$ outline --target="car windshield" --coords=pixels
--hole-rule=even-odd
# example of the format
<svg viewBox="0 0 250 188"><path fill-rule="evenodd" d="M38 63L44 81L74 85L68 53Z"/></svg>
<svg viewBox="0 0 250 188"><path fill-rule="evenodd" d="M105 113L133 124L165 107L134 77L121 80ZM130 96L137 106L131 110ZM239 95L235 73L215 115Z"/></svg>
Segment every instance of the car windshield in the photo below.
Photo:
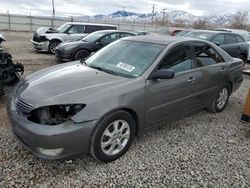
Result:
<svg viewBox="0 0 250 188"><path fill-rule="evenodd" d="M57 29L59 32L60 33L65 33L71 25L69 24L65 24L61 26Z"/></svg>
<svg viewBox="0 0 250 188"><path fill-rule="evenodd" d="M126 77L137 77L144 73L144 72L154 61L166 46L164 45L148 43L122 40L122 41L115 42L99 51L95 54L86 60L86 64L91 67L101 70L105 70L113 73L114 74Z"/></svg>
<svg viewBox="0 0 250 188"><path fill-rule="evenodd" d="M197 38L198 39L209 40L209 38L214 34L210 32L190 32L184 35L186 37Z"/></svg>
<svg viewBox="0 0 250 188"><path fill-rule="evenodd" d="M94 42L106 34L108 33L102 32L94 32L96 33L92 33L83 38L82 41L89 42Z"/></svg>

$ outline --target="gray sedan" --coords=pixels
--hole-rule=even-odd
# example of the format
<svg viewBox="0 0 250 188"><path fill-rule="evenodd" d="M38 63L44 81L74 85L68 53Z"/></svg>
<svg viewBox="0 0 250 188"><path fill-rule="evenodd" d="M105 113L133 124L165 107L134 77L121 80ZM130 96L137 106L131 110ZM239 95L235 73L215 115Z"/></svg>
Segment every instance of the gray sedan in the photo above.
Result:
<svg viewBox="0 0 250 188"><path fill-rule="evenodd" d="M12 125L13 132L17 139L37 156L46 159L61 159L88 153L98 160L106 162L112 161L122 156L128 149L135 137L142 134L147 130L164 125L168 121L174 120L198 110L205 108L213 112L221 112L226 107L230 94L239 88L243 78L241 72L243 68L243 61L231 57L220 48L213 44L202 40L176 37L158 36L146 36L121 39L105 47L84 61L77 61L52 67L33 74L22 80L13 93L8 106L8 112Z"/></svg>

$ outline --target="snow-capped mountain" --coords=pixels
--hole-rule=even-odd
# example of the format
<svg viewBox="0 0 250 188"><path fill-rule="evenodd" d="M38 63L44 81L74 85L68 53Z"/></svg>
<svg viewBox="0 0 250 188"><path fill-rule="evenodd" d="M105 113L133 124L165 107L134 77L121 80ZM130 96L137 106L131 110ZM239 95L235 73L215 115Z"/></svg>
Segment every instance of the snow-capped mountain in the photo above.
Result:
<svg viewBox="0 0 250 188"><path fill-rule="evenodd" d="M218 25L226 25L231 23L232 16L237 12L233 10L229 10L225 12L223 12L217 15L211 16L196 16L184 11L173 10L165 13L165 21L172 23L192 24L194 21L201 20L206 20L208 23ZM94 18L99 19L103 19L108 18L114 20L119 20L123 19L129 22L138 22L142 21L145 22L150 22L152 19L152 13L143 14L139 13L124 11L117 11L113 13L108 15L95 15ZM162 13L157 12L155 13L154 14L154 20L156 21L160 21L164 18L163 17ZM250 20L250 13L249 15L249 22Z"/></svg>

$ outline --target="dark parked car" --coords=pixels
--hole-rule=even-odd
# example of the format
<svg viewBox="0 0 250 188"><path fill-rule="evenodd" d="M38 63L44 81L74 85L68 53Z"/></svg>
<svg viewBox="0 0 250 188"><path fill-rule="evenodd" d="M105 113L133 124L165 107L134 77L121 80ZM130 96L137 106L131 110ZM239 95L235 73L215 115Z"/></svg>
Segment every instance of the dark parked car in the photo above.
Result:
<svg viewBox="0 0 250 188"><path fill-rule="evenodd" d="M240 35L239 34L221 31L205 31L199 30L197 31L192 31L184 35L185 37L189 37L207 40L210 41L219 46L224 50L230 55L233 57L239 58L242 59L245 64L248 58L249 49L249 45L244 38Z"/></svg>
<svg viewBox="0 0 250 188"><path fill-rule="evenodd" d="M243 78L241 72L243 68L242 60L231 57L216 45L206 41L179 37L149 36L130 37L119 40L105 47L84 61L76 61L55 66L35 73L22 80L15 90L8 106L8 113L11 121L13 133L21 143L31 150L36 156L46 159L58 159L70 157L85 153L89 153L97 159L106 162L115 160L124 154L128 149L135 137L150 129L167 124L166 121L174 120L200 109L206 108L213 112L221 112L226 107L230 94L239 88Z"/></svg>
<svg viewBox="0 0 250 188"><path fill-rule="evenodd" d="M93 33L88 35L81 40L63 43L57 46L55 50L55 54L58 58L66 61L69 60L77 60L82 59L87 57L93 52L95 52L107 45L121 38L132 36L136 35L133 33L121 31L113 30L105 30L103 31L97 31Z"/></svg>

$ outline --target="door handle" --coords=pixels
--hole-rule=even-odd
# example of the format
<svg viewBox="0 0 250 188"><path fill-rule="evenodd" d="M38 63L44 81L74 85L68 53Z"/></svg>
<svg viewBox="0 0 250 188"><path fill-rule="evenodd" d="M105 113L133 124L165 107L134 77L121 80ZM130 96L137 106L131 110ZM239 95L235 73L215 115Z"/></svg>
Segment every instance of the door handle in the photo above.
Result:
<svg viewBox="0 0 250 188"><path fill-rule="evenodd" d="M191 82L192 82L196 80L196 78L195 77L191 77L186 81Z"/></svg>
<svg viewBox="0 0 250 188"><path fill-rule="evenodd" d="M223 72L227 71L227 67L222 67L220 71Z"/></svg>

